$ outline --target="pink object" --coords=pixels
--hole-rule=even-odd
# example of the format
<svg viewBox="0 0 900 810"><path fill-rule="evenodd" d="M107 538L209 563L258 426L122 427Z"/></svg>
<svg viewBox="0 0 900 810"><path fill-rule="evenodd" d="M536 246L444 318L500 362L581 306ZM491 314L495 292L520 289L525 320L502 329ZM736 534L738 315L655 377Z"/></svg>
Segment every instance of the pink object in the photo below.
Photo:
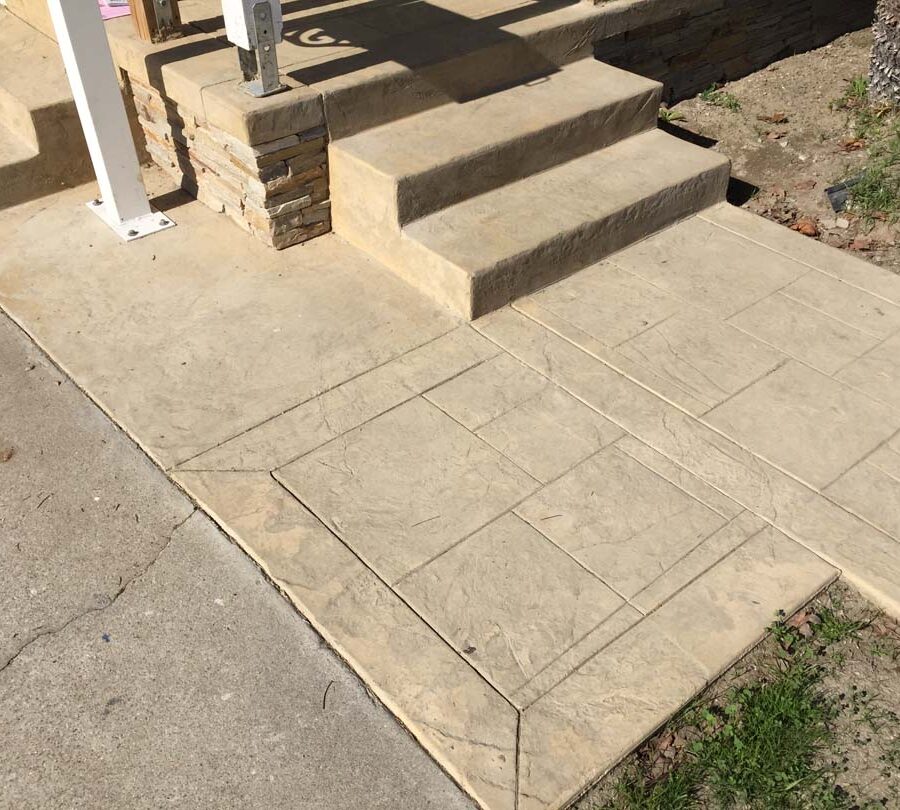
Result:
<svg viewBox="0 0 900 810"><path fill-rule="evenodd" d="M98 0L102 19L106 20L131 14L130 5L108 5L106 0Z"/></svg>

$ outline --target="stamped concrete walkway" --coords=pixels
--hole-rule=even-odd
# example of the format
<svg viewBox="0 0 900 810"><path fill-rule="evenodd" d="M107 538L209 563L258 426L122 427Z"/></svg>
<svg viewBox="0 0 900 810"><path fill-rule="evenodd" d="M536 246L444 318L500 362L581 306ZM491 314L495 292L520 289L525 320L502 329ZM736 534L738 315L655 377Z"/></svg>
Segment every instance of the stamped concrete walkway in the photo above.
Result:
<svg viewBox="0 0 900 810"><path fill-rule="evenodd" d="M714 207L567 279L469 325L446 314L334 236L282 254L271 253L194 201L168 196L178 229L122 246L81 205L91 189L80 189L0 213L0 304L229 532L456 780L489 810L559 808L608 769L761 637L779 609L790 612L841 573L896 616L900 607L900 279L726 205Z"/></svg>
<svg viewBox="0 0 900 810"><path fill-rule="evenodd" d="M165 807L258 810L473 810L473 806L309 627L274 590L249 559L64 376L5 315L0 312L0 449L15 452L0 464L0 756L0 809L5 810L158 810Z"/></svg>

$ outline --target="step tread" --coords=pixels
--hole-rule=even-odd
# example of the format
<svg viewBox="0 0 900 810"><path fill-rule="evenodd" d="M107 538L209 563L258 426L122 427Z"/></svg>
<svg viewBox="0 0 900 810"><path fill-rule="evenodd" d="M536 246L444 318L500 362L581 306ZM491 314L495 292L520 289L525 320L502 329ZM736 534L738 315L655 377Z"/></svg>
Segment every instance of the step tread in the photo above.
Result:
<svg viewBox="0 0 900 810"><path fill-rule="evenodd" d="M577 230L580 226L600 220L659 191L729 163L723 155L682 141L659 130L654 130L634 136L602 149L429 215L404 227L403 233L472 276L505 260L533 251L544 243Z"/></svg>
<svg viewBox="0 0 900 810"><path fill-rule="evenodd" d="M53 40L39 32L4 8L0 8L0 89L29 109L41 109L63 103L71 103L72 96L58 47Z"/></svg>
<svg viewBox="0 0 900 810"><path fill-rule="evenodd" d="M525 134L540 131L609 105L626 102L654 92L659 83L590 59L584 59L561 68L553 74L462 103L445 105L379 126L335 142L334 147L370 165L387 176L404 176L417 174L456 159L489 151L497 143Z"/></svg>

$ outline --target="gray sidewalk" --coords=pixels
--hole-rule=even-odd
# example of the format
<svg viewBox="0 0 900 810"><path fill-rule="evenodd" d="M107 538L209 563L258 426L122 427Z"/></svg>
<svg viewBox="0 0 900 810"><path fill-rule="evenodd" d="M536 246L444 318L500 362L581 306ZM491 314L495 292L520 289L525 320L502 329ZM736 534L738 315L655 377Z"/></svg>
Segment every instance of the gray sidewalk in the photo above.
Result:
<svg viewBox="0 0 900 810"><path fill-rule="evenodd" d="M283 599L265 581L253 564L148 461L142 453L4 317L0 314L0 460L11 447L14 455L0 465L0 751L0 808L254 808L377 809L471 808L471 804Z"/></svg>

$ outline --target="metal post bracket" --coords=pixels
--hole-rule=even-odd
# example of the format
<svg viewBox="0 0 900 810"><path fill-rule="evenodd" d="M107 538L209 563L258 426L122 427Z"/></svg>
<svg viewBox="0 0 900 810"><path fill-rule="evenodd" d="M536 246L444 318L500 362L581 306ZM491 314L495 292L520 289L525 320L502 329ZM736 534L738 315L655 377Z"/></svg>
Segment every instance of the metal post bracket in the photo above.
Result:
<svg viewBox="0 0 900 810"><path fill-rule="evenodd" d="M175 227L176 223L167 215L158 212L151 209L150 213L141 215L124 221L119 220L111 206L105 204L102 199L98 198L86 203L86 207L95 214L123 240L127 242L133 241L155 233Z"/></svg>
<svg viewBox="0 0 900 810"><path fill-rule="evenodd" d="M272 13L272 7L269 0L260 0L252 5L252 17L250 21L252 28L251 40L253 45L252 50L246 50L238 46L240 63L245 81L240 85L246 92L257 98L269 96L289 89L280 80L278 69L276 46L277 41L276 28Z"/></svg>

